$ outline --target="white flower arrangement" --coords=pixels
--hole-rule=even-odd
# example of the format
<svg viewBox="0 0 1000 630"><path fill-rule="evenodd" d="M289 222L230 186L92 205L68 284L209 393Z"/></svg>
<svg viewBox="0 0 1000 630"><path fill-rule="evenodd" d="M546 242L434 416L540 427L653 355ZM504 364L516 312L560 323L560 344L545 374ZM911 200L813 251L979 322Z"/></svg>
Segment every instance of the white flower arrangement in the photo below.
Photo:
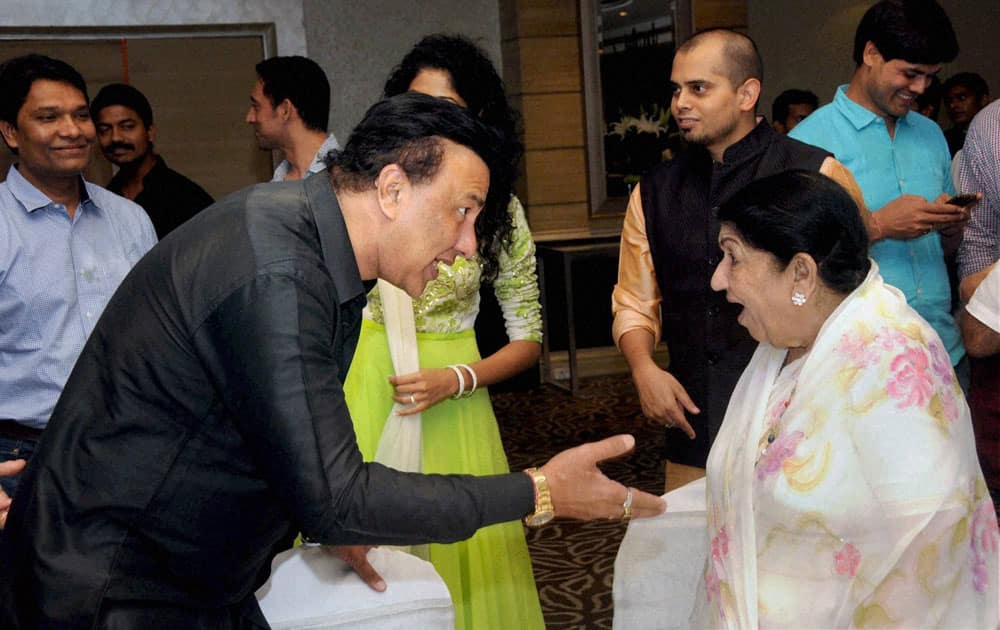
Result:
<svg viewBox="0 0 1000 630"><path fill-rule="evenodd" d="M668 123L671 111L667 108L661 108L658 104L654 104L650 112L646 112L644 107L640 107L640 113L638 117L634 116L624 115L618 120L609 124L608 136L616 135L624 139L629 132L653 134L658 137L662 134L668 132Z"/></svg>

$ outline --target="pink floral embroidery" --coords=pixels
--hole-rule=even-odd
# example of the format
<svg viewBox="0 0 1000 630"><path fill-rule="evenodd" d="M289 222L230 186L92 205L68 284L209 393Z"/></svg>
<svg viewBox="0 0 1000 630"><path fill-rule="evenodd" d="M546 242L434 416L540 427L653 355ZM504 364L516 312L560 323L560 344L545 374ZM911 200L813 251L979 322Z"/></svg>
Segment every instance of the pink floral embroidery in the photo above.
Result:
<svg viewBox="0 0 1000 630"><path fill-rule="evenodd" d="M786 399L780 401L772 408L768 422L768 427L771 428L775 427L789 405L790 401Z"/></svg>
<svg viewBox="0 0 1000 630"><path fill-rule="evenodd" d="M943 346L939 341L934 341L929 344L931 356L931 365L934 372L945 385L951 385L954 381L955 377L950 358Z"/></svg>
<svg viewBox="0 0 1000 630"><path fill-rule="evenodd" d="M721 528L718 533L713 539L711 543L712 553L712 558L719 560L728 555L728 542L729 544L728 534L725 528Z"/></svg>
<svg viewBox="0 0 1000 630"><path fill-rule="evenodd" d="M858 368L863 368L877 363L878 359L878 355L864 339L859 335L844 334L841 339L836 349L837 352L844 355Z"/></svg>
<svg viewBox="0 0 1000 630"><path fill-rule="evenodd" d="M986 558L996 554L1000 537L994 508L991 500L987 498L977 504L972 517L970 543L973 560L973 585L977 592L984 593L989 585L989 572L987 567Z"/></svg>
<svg viewBox="0 0 1000 630"><path fill-rule="evenodd" d="M719 579L715 571L714 566L708 568L704 577L706 589L707 601L711 602L713 597L718 598L720 594Z"/></svg>
<svg viewBox="0 0 1000 630"><path fill-rule="evenodd" d="M945 419L948 424L954 423L958 417L959 411L956 397L951 387L940 391L940 395L942 403L942 409Z"/></svg>
<svg viewBox="0 0 1000 630"><path fill-rule="evenodd" d="M835 568L838 575L846 575L854 579L860 561L860 553L851 543L845 543L841 550L835 554Z"/></svg>
<svg viewBox="0 0 1000 630"><path fill-rule="evenodd" d="M916 348L908 348L892 360L890 367L892 373L888 385L888 394L897 400L897 407L902 408L915 405L924 406L931 397L933 386L931 377L927 370L928 366L927 354Z"/></svg>
<svg viewBox="0 0 1000 630"><path fill-rule="evenodd" d="M884 328L876 335L876 342L882 349L890 351L905 347L907 343L907 338L903 333L898 330L889 328Z"/></svg>
<svg viewBox="0 0 1000 630"><path fill-rule="evenodd" d="M756 475L758 480L763 480L778 471L785 460L794 455L798 445L806 435L801 431L795 431L778 436L766 449L757 462Z"/></svg>
<svg viewBox="0 0 1000 630"><path fill-rule="evenodd" d="M989 573L984 559L980 556L975 558L972 571L973 571L973 585L977 592L984 593L989 583Z"/></svg>
<svg viewBox="0 0 1000 630"><path fill-rule="evenodd" d="M704 575L707 601L712 602L714 597L720 618L725 618L720 593L720 582L725 575L724 557L728 556L729 548L729 539L727 530L723 526L711 541L711 561Z"/></svg>

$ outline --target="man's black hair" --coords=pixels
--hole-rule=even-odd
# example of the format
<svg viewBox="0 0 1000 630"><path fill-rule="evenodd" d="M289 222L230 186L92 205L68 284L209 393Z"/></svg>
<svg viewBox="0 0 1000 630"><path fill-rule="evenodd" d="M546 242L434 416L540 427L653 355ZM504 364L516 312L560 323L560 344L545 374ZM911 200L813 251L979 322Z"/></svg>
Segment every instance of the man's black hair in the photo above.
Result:
<svg viewBox="0 0 1000 630"><path fill-rule="evenodd" d="M498 131L484 124L469 111L449 101L420 93L409 92L382 100L371 107L349 137L342 150L332 151L328 157L335 189L362 192L373 189L380 173L386 165L398 164L415 184L430 182L437 173L443 158L443 138L467 147L484 161L490 172L490 184L485 206L480 216L506 212L511 193L512 173Z"/></svg>
<svg viewBox="0 0 1000 630"><path fill-rule="evenodd" d="M326 133L328 129L328 123L330 100L330 87L325 73L315 61L301 56L279 56L262 61L255 66L256 72L263 85L263 92L270 99L272 106L276 107L287 98L294 106L307 128Z"/></svg>
<svg viewBox="0 0 1000 630"><path fill-rule="evenodd" d="M29 54L7 60L0 65L0 120L4 121L16 126L18 113L25 102L34 81L42 79L66 83L80 91L89 103L85 80L77 70L65 62L39 54Z"/></svg>
<svg viewBox="0 0 1000 630"><path fill-rule="evenodd" d="M942 97L944 92L940 78L936 75L931 75L930 80L923 93L919 94L915 97L915 101L922 114L927 107L931 108L930 112L925 115L936 122L940 111Z"/></svg>
<svg viewBox="0 0 1000 630"><path fill-rule="evenodd" d="M950 20L941 6L933 0L883 0L866 11L856 30L853 53L853 58L857 66L862 65L865 46L871 40L885 61L898 59L911 63L932 65L950 62L957 56L959 49L957 39Z"/></svg>
<svg viewBox="0 0 1000 630"><path fill-rule="evenodd" d="M16 128L18 114L25 102L35 80L50 80L68 84L80 91L85 101L89 102L86 84L79 72L66 62L39 54L30 54L9 59L0 65L0 120L7 122ZM18 155L17 149L8 145L13 154Z"/></svg>
<svg viewBox="0 0 1000 630"><path fill-rule="evenodd" d="M693 49L709 37L719 37L724 38L723 58L726 65L723 73L727 75L731 82L733 87L737 88L749 79L753 78L763 82L764 71L762 59L756 44L752 38L745 34L728 29L720 28L713 28L700 31L689 38L677 49L676 54L684 53Z"/></svg>
<svg viewBox="0 0 1000 630"><path fill-rule="evenodd" d="M389 97L406 92L420 71L428 68L443 70L448 74L455 91L466 103L469 109L485 123L512 137L516 137L516 114L507 101L502 80L490 60L482 49L466 37L459 35L434 34L425 37L412 48L390 75L384 86L384 96Z"/></svg>
<svg viewBox="0 0 1000 630"><path fill-rule="evenodd" d="M486 53L472 41L462 35L434 34L423 38L407 54L386 80L383 96L388 97L407 92L414 79L425 69L435 69L447 73L453 89L466 104L469 110L483 122L500 132L512 171L516 169L523 149L517 135L516 128L517 114L507 101L502 80ZM483 213L475 224L484 279L493 279L499 268L499 258L503 249L509 250L514 228L510 214Z"/></svg>
<svg viewBox="0 0 1000 630"><path fill-rule="evenodd" d="M102 87L91 103L91 114L95 119L104 108L117 105L126 107L136 112L147 130L153 125L153 114L149 101L139 90L129 85L118 83L113 83Z"/></svg>
<svg viewBox="0 0 1000 630"><path fill-rule="evenodd" d="M856 203L842 186L820 173L794 169L753 181L722 204L718 213L719 223L732 226L751 247L770 253L785 268L796 254L802 252L809 254L816 262L820 278L827 287L842 294L849 293L862 283L871 267L868 257L869 240Z"/></svg>
<svg viewBox="0 0 1000 630"><path fill-rule="evenodd" d="M958 86L965 87L978 98L989 97L989 91L988 84L982 76L973 72L961 72L952 76L944 82L942 90L944 94L953 87Z"/></svg>
<svg viewBox="0 0 1000 630"><path fill-rule="evenodd" d="M792 104L806 104L811 106L814 110L818 108L819 104L817 95L808 90L796 89L788 89L779 94L772 104L772 121L784 124L789 114L789 109Z"/></svg>

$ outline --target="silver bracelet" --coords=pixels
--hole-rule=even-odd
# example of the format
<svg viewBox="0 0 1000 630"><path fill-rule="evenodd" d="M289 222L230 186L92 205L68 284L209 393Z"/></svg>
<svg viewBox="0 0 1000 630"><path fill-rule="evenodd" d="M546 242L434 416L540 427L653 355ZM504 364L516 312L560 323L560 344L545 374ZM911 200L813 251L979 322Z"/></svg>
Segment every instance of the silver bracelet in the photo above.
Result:
<svg viewBox="0 0 1000 630"><path fill-rule="evenodd" d="M452 399L457 399L461 398L464 392L465 386L465 380L463 376L459 367L455 364L447 366L453 370L457 377L459 386L457 391L455 395L451 396Z"/></svg>
<svg viewBox="0 0 1000 630"><path fill-rule="evenodd" d="M468 371L471 376L472 382L471 389L464 394L464 397L471 397L476 390L478 385L478 378L476 372L472 369L470 365L466 364L460 364L459 367L461 367Z"/></svg>

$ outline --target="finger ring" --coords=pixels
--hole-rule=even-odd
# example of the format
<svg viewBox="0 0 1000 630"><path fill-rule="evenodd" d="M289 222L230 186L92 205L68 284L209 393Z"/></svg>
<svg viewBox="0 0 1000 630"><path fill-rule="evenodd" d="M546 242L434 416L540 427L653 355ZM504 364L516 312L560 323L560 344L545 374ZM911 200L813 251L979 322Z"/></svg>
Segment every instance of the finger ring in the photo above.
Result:
<svg viewBox="0 0 1000 630"><path fill-rule="evenodd" d="M629 521L632 515L632 510L633 494L632 489L628 486L625 500L622 505L623 509L623 513L621 519L623 521Z"/></svg>
<svg viewBox="0 0 1000 630"><path fill-rule="evenodd" d="M416 404L415 395L416 394L412 393L410 395L410 403L411 405L415 405Z"/></svg>

